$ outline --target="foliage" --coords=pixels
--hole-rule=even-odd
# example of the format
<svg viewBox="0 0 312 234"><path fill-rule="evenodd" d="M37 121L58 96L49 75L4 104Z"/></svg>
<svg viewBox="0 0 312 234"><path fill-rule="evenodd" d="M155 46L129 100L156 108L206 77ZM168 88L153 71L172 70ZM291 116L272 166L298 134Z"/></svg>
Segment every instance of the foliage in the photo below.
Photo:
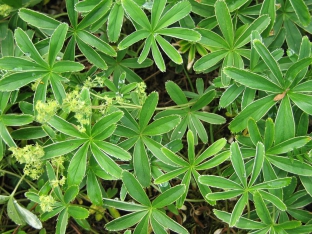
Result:
<svg viewBox="0 0 312 234"><path fill-rule="evenodd" d="M105 231L120 233L211 233L221 229L241 233L311 233L312 169L311 117L312 113L311 46L311 0L265 0L261 2L250 0L181 0L82 0L65 0L66 11L55 14L45 12L47 1L33 0L13 1L1 0L0 6L0 175L3 181L0 188L1 219L0 233L23 233L33 231L37 233L67 233L70 228L85 230L89 233L98 233L97 226L105 227ZM213 214L196 211L185 220L180 217L199 206L213 210ZM202 225L199 214L203 220L212 217L215 223ZM14 222L16 229L9 230Z"/></svg>

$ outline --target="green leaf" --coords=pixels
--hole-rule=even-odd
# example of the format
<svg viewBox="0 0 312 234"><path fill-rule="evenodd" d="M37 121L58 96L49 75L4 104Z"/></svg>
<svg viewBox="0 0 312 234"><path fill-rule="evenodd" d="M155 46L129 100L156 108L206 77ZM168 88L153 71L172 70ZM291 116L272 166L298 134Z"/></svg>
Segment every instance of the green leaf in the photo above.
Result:
<svg viewBox="0 0 312 234"><path fill-rule="evenodd" d="M132 211L140 211L148 209L146 208L148 207L138 204L132 203L120 201L114 199L110 199L104 198L104 202L105 206L113 207L119 209L119 210Z"/></svg>
<svg viewBox="0 0 312 234"><path fill-rule="evenodd" d="M239 37L235 39L235 48L240 48L249 42L250 42L251 38L250 36L254 30L255 30L260 33L264 31L266 29L270 22L273 22L272 17L270 21L270 19L268 16L269 15L261 15L249 25ZM275 12L274 10L274 14L276 14Z"/></svg>
<svg viewBox="0 0 312 234"><path fill-rule="evenodd" d="M293 81L295 80L297 76L300 72L308 67L312 62L312 58L304 58L296 62L291 66L288 69L285 75L286 83L287 87L288 86L292 85Z"/></svg>
<svg viewBox="0 0 312 234"><path fill-rule="evenodd" d="M187 137L188 151L188 157L190 164L194 164L195 158L195 152L194 139L194 135L192 131L190 129L187 133Z"/></svg>
<svg viewBox="0 0 312 234"><path fill-rule="evenodd" d="M151 173L150 162L145 148L143 143L142 139L139 139L135 145L134 147L133 158L133 165L135 173L142 186L146 187L150 185L151 177Z"/></svg>
<svg viewBox="0 0 312 234"><path fill-rule="evenodd" d="M154 216L150 217L150 220L153 231L158 234L167 234L167 232L164 227L160 225L161 224L152 217Z"/></svg>
<svg viewBox="0 0 312 234"><path fill-rule="evenodd" d="M103 200L102 196L101 187L93 170L88 170L87 175L87 180L86 185L87 183L87 194L92 203L98 206L102 206L103 204Z"/></svg>
<svg viewBox="0 0 312 234"><path fill-rule="evenodd" d="M269 92L278 93L282 93L284 90L280 87L263 76L241 69L240 69L233 67L227 67L223 70L225 74L229 76L236 81L250 88Z"/></svg>
<svg viewBox="0 0 312 234"><path fill-rule="evenodd" d="M286 178L281 178L273 180L266 181L252 186L251 188L250 186L250 191L252 191L262 189L277 189L285 187L290 184L291 180L291 178L289 177L284 177Z"/></svg>
<svg viewBox="0 0 312 234"><path fill-rule="evenodd" d="M8 146L13 147L17 147L15 143L7 129L5 125L0 121L0 136L2 139Z"/></svg>
<svg viewBox="0 0 312 234"><path fill-rule="evenodd" d="M112 4L112 0L108 0L106 1L102 1L87 14L80 22L77 27L77 29L83 30L82 29L86 28L92 24L93 24L103 17L104 14L109 11Z"/></svg>
<svg viewBox="0 0 312 234"><path fill-rule="evenodd" d="M31 41L28 35L21 29L19 28L15 30L15 35L14 33L15 40L18 46L21 50L25 54L31 58L37 63L43 67L47 68L47 64L43 59L37 50L34 45Z"/></svg>
<svg viewBox="0 0 312 234"><path fill-rule="evenodd" d="M256 191L253 195L254 202L256 209L257 214L263 223L268 224L266 225L271 225L273 221L270 214L269 210L268 210L266 205L263 200L262 197L259 192Z"/></svg>
<svg viewBox="0 0 312 234"><path fill-rule="evenodd" d="M161 150L168 159L169 159L176 164L181 166L184 167L188 167L190 166L188 162L187 162L183 159L181 158L173 152L170 150L164 147L162 148L161 149Z"/></svg>
<svg viewBox="0 0 312 234"><path fill-rule="evenodd" d="M125 229L130 227L134 225L144 218L144 216L147 215L148 211L139 211L141 212L130 213L132 214L125 215L110 222L105 225L105 228L110 231L116 231Z"/></svg>
<svg viewBox="0 0 312 234"><path fill-rule="evenodd" d="M244 193L236 203L233 209L230 220L229 225L231 227L235 225L241 216L246 205L247 205L248 201L248 193Z"/></svg>
<svg viewBox="0 0 312 234"><path fill-rule="evenodd" d="M274 195L270 193L266 192L262 190L258 190L259 194L260 193L264 200L266 200L270 202L279 209L279 210L284 211L288 208L287 207L281 199Z"/></svg>
<svg viewBox="0 0 312 234"><path fill-rule="evenodd" d="M168 10L161 18L157 23L157 26L153 29L156 31L160 29L165 28L178 21L188 15L191 11L191 4L187 1L181 1L173 5L173 7Z"/></svg>
<svg viewBox="0 0 312 234"><path fill-rule="evenodd" d="M254 119L250 118L248 121L247 126L250 137L251 140L254 145L257 145L258 142L262 142L262 139L260 134L259 129Z"/></svg>
<svg viewBox="0 0 312 234"><path fill-rule="evenodd" d="M274 77L274 78L273 82L279 86L284 85L284 81L282 73L280 68L277 62L274 58L270 52L260 40L256 39L254 40L253 41L253 45L256 50L261 57L272 73Z"/></svg>
<svg viewBox="0 0 312 234"><path fill-rule="evenodd" d="M266 0L264 1L263 1L260 12L260 15L263 15L268 14L268 15L270 18L271 19L269 25L263 33L263 34L265 37L269 36L270 32L272 29L274 25L276 18L276 8L275 1L273 0Z"/></svg>
<svg viewBox="0 0 312 234"><path fill-rule="evenodd" d="M233 181L220 176L208 175L203 175L199 177L199 181L200 183L205 185L214 187L219 188L221 188L225 190L230 189L237 189L239 190L243 188L242 186L237 183Z"/></svg>
<svg viewBox="0 0 312 234"><path fill-rule="evenodd" d="M127 189L128 192L130 196L138 202L146 206L150 206L151 204L150 200L146 194L138 180L129 172L127 171L123 171L122 176L122 180Z"/></svg>
<svg viewBox="0 0 312 234"><path fill-rule="evenodd" d="M203 28L199 28L195 30L201 34L201 38L199 42L201 44L210 47L224 49L229 49L230 47L227 41L223 39L220 35L212 31Z"/></svg>
<svg viewBox="0 0 312 234"><path fill-rule="evenodd" d="M5 204L9 201L10 197L11 196L0 195L0 204Z"/></svg>
<svg viewBox="0 0 312 234"><path fill-rule="evenodd" d="M85 175L86 168L87 162L87 156L89 145L90 144L86 143L82 146L80 147L71 160L68 168L67 181L69 185L80 185L81 182Z"/></svg>
<svg viewBox="0 0 312 234"><path fill-rule="evenodd" d="M165 85L166 86L166 90L168 93L170 97L175 103L179 105L186 104L188 101L185 95L182 90L177 84L172 81L167 81Z"/></svg>
<svg viewBox="0 0 312 234"><path fill-rule="evenodd" d="M252 220L241 217L240 217L238 221L236 222L235 226L239 228L246 229L258 229L265 228L267 225L261 222L257 222ZM229 223L230 222L231 214L227 212L214 209L213 211L216 216L223 221L227 223Z"/></svg>
<svg viewBox="0 0 312 234"><path fill-rule="evenodd" d="M85 139L72 139L70 140L69 140L52 144L48 145L44 147L45 155L40 159L44 160L52 158L69 153L76 149L86 141Z"/></svg>
<svg viewBox="0 0 312 234"><path fill-rule="evenodd" d="M201 154L196 158L195 163L196 165L207 159L213 155L217 154L219 152L223 149L227 142L225 138L222 138L216 141L211 145Z"/></svg>
<svg viewBox="0 0 312 234"><path fill-rule="evenodd" d="M93 154L94 159L96 160L98 164L104 171L113 176L117 178L120 178L121 176L122 170L116 163L116 162L109 157L100 150L96 144L91 144L91 150Z"/></svg>
<svg viewBox="0 0 312 234"><path fill-rule="evenodd" d="M224 50L218 50L220 51L215 51L208 54L204 56L195 62L193 67L194 71L199 72L201 72L206 70L217 64L219 62L227 55L228 51Z"/></svg>
<svg viewBox="0 0 312 234"><path fill-rule="evenodd" d="M264 140L264 145L266 149L269 149L273 144L275 136L275 126L273 120L270 118L269 117L266 121L265 125Z"/></svg>
<svg viewBox="0 0 312 234"><path fill-rule="evenodd" d="M234 34L232 21L231 16L229 10L225 1L219 0L217 0L215 6L215 13L218 23L218 25L225 39L232 48L234 44Z"/></svg>
<svg viewBox="0 0 312 234"><path fill-rule="evenodd" d="M179 123L180 121L180 117L178 116L165 116L167 117L160 118L156 120L147 126L144 130L142 134L151 136L160 135L168 132L175 128Z"/></svg>
<svg viewBox="0 0 312 234"><path fill-rule="evenodd" d="M60 22L46 15L36 11L34 11L30 9L25 8L21 8L18 14L20 18L29 24L34 26L38 28L40 28L54 30L59 26Z"/></svg>
<svg viewBox="0 0 312 234"><path fill-rule="evenodd" d="M305 136L301 136L299 137L295 137L287 140L278 144L271 148L266 150L267 154L281 154L289 152L293 150L294 149L298 149L302 147L308 143L311 139L309 137Z"/></svg>
<svg viewBox="0 0 312 234"><path fill-rule="evenodd" d="M12 197L10 197L10 198L7 205L7 209L8 215L15 223L19 225L28 224L34 228L36 229L40 229L42 228L42 224L35 214L33 214L33 213L19 205L16 200Z"/></svg>
<svg viewBox="0 0 312 234"><path fill-rule="evenodd" d="M108 19L107 27L108 39L112 42L117 42L120 35L120 32L121 30L124 17L124 10L121 4L114 4L114 5L110 12Z"/></svg>
<svg viewBox="0 0 312 234"><path fill-rule="evenodd" d="M234 168L235 172L240 180L244 187L247 187L247 178L246 173L245 166L241 152L237 142L233 142L230 147L231 153L231 161Z"/></svg>
<svg viewBox="0 0 312 234"><path fill-rule="evenodd" d="M180 198L185 191L185 185L178 185L167 190L160 195L155 199L154 199L152 203L152 207L157 208L162 208L171 204L177 200L179 198Z"/></svg>
<svg viewBox="0 0 312 234"><path fill-rule="evenodd" d="M138 30L132 33L126 37L118 44L118 48L119 50L123 50L127 48L137 42L145 38L147 38L150 34L150 32L144 29L140 29L142 30ZM130 1L132 0L127 0Z"/></svg>
<svg viewBox="0 0 312 234"><path fill-rule="evenodd" d="M78 38L77 39L78 46L81 51L86 57L89 61L99 68L105 70L108 68L106 63L99 54L88 45L84 42Z"/></svg>
<svg viewBox="0 0 312 234"><path fill-rule="evenodd" d="M68 208L68 214L75 219L86 219L89 215L89 210L86 209L82 207L80 207L76 205L70 205Z"/></svg>
<svg viewBox="0 0 312 234"><path fill-rule="evenodd" d="M286 157L274 156L273 156L269 155L271 156L267 156L268 160L275 166L282 170L299 175L304 176L312 176L312 166L311 166L308 164L295 159L290 159Z"/></svg>
<svg viewBox="0 0 312 234"><path fill-rule="evenodd" d="M56 58L58 54L61 50L64 44L68 28L68 26L66 23L62 23L57 27L51 36L49 45L48 60L50 67L55 63Z"/></svg>
<svg viewBox="0 0 312 234"><path fill-rule="evenodd" d="M151 12L151 27L154 29L156 26L165 8L167 0L160 0L158 1L153 2L153 6Z"/></svg>
<svg viewBox="0 0 312 234"><path fill-rule="evenodd" d="M150 224L149 223L150 216L148 215L147 215L143 217L137 225L133 233L133 234L148 233L149 231Z"/></svg>
<svg viewBox="0 0 312 234"><path fill-rule="evenodd" d="M156 209L154 211L153 209L152 215L155 220L165 228L167 228L177 233L182 234L188 234L188 231L182 226L176 222L172 219L167 216L162 212Z"/></svg>
<svg viewBox="0 0 312 234"><path fill-rule="evenodd" d="M100 134L104 131L110 126L116 123L122 118L123 114L123 112L119 111L117 111L106 115L100 119L93 125L92 130L92 136L95 137Z"/></svg>
<svg viewBox="0 0 312 234"><path fill-rule="evenodd" d="M292 92L296 93L299 92L307 92L307 93L311 92L312 88L312 82L311 80L309 81L303 82L299 84L293 88L292 87Z"/></svg>
<svg viewBox="0 0 312 234"><path fill-rule="evenodd" d="M87 134L79 132L79 130L72 124L68 122L60 117L56 115L50 118L48 122L52 127L61 132L67 135L79 138L86 138L88 137Z"/></svg>
<svg viewBox="0 0 312 234"><path fill-rule="evenodd" d="M278 144L288 139L295 137L295 122L291 105L290 101L287 95L282 99L282 101L278 110L277 115L275 121L275 144Z"/></svg>
<svg viewBox="0 0 312 234"><path fill-rule="evenodd" d="M152 39L151 43L152 55L154 59L156 65L160 71L164 72L166 71L166 67L162 56L160 51L155 41L155 39Z"/></svg>
<svg viewBox="0 0 312 234"><path fill-rule="evenodd" d="M198 170L206 170L218 166L230 157L230 151L226 151L217 155L211 159L195 167L197 171Z"/></svg>
<svg viewBox="0 0 312 234"><path fill-rule="evenodd" d="M196 133L205 145L208 141L208 136L205 128L201 121L195 116L197 115L192 114L188 117L190 117L190 124L195 128L190 127L191 130L195 132L195 135ZM197 143L197 138L196 140L196 145Z"/></svg>
<svg viewBox="0 0 312 234"><path fill-rule="evenodd" d="M296 220L290 220L292 221L287 221L276 225L276 227L283 228L281 229L286 229L286 230L288 229L297 228L301 226L301 222Z"/></svg>
<svg viewBox="0 0 312 234"><path fill-rule="evenodd" d="M69 203L73 201L78 194L79 192L79 187L77 185L73 185L73 186L68 187L65 192L64 195L64 199L65 203L69 204Z"/></svg>
<svg viewBox="0 0 312 234"><path fill-rule="evenodd" d="M25 125L31 123L34 119L34 117L30 115L22 114L23 115L11 114L8 114L1 116L1 119L4 125L9 126L20 126Z"/></svg>
<svg viewBox="0 0 312 234"><path fill-rule="evenodd" d="M114 144L108 142L100 141L95 141L96 145L106 153L112 156L121 160L127 161L131 159L131 157L130 153L118 146Z"/></svg>
<svg viewBox="0 0 312 234"><path fill-rule="evenodd" d="M141 130L145 129L151 119L153 114L154 114L156 107L158 103L158 93L154 92L152 92L146 99L143 105L140 113L139 124Z"/></svg>
<svg viewBox="0 0 312 234"><path fill-rule="evenodd" d="M200 96L200 97L191 108L191 111L196 111L202 108L210 103L214 98L216 94L216 91L215 90L211 90L206 93Z"/></svg>
<svg viewBox="0 0 312 234"><path fill-rule="evenodd" d="M131 0L121 0L122 5L124 9L129 15L132 19L134 21L141 26L146 29L150 30L151 28L150 22L149 21L146 15L142 9L138 6L138 4Z"/></svg>
<svg viewBox="0 0 312 234"><path fill-rule="evenodd" d="M304 187L307 193L311 196L312 194L312 177L308 176L300 176L300 181L301 179L302 184Z"/></svg>
<svg viewBox="0 0 312 234"><path fill-rule="evenodd" d="M78 0L67 0L66 3L66 8L69 20L71 24L75 29L77 26L78 16L78 12L76 11L75 6L77 4Z"/></svg>
<svg viewBox="0 0 312 234"><path fill-rule="evenodd" d="M60 213L57 220L56 231L56 233L60 234L64 234L66 233L67 223L68 225L68 220L69 216L67 208L65 209L63 209Z"/></svg>
<svg viewBox="0 0 312 234"><path fill-rule="evenodd" d="M292 101L303 111L310 115L312 115L312 96L310 95L298 93L288 93L289 96ZM1 80L0 82L1 84Z"/></svg>
<svg viewBox="0 0 312 234"><path fill-rule="evenodd" d="M81 40L90 46L91 46L104 53L110 56L117 56L117 54L113 47L112 47L107 43L99 38L88 32L84 30L77 32L77 35L79 38Z"/></svg>
<svg viewBox="0 0 312 234"><path fill-rule="evenodd" d="M298 18L300 22L303 26L308 26L311 20L310 17L310 13L308 8L303 0L290 0L290 2L292 6L295 11L296 15Z"/></svg>
<svg viewBox="0 0 312 234"><path fill-rule="evenodd" d="M144 63L142 62L146 61L146 59L150 51L151 45L152 45L152 41L154 41L154 38L152 34L150 34L145 41L145 43L142 51L141 52L141 53L137 61L139 64Z"/></svg>
<svg viewBox="0 0 312 234"><path fill-rule="evenodd" d="M167 182L172 179L177 177L182 174L186 172L189 169L186 167L181 167L183 168L179 168L175 170L172 170L169 172L160 176L154 180L155 185L156 184L160 184L166 182Z"/></svg>
<svg viewBox="0 0 312 234"><path fill-rule="evenodd" d="M4 70L9 70L14 72L31 71L41 71L43 72L48 70L44 67L38 64L22 58L16 57L4 57L0 59L0 68Z"/></svg>
<svg viewBox="0 0 312 234"><path fill-rule="evenodd" d="M162 49L166 54L174 63L178 64L182 64L183 62L183 60L181 56L177 50L166 40L159 35L158 34L155 38L158 43Z"/></svg>
<svg viewBox="0 0 312 234"><path fill-rule="evenodd" d="M225 200L233 198L238 196L244 193L244 191L243 189L240 189L236 190L231 190L223 192L219 192L211 193L207 194L206 197L209 200L215 201L218 200Z"/></svg>
<svg viewBox="0 0 312 234"><path fill-rule="evenodd" d="M235 101L238 96L242 93L245 88L243 85L239 86L235 84L233 84L230 86L222 93L219 104L221 108L222 107L226 107Z"/></svg>
<svg viewBox="0 0 312 234"><path fill-rule="evenodd" d="M6 76L0 80L0 91L13 91L18 89L44 76L46 74L41 71L34 71L32 72L23 72L11 74Z"/></svg>
<svg viewBox="0 0 312 234"><path fill-rule="evenodd" d="M59 61L55 63L54 64L52 70L53 72L58 73L73 72L77 72L83 70L85 67L81 64L77 62L69 61Z"/></svg>
<svg viewBox="0 0 312 234"><path fill-rule="evenodd" d="M195 42L200 40L201 39L201 35L198 32L191 29L175 27L170 27L172 28L164 28L157 30L157 33L162 35L181 39L183 40Z"/></svg>
<svg viewBox="0 0 312 234"><path fill-rule="evenodd" d="M249 186L253 185L254 183L258 177L262 169L263 164L265 155L265 148L262 142L258 142L256 145L256 154L254 160L252 172L251 177L249 181Z"/></svg>
<svg viewBox="0 0 312 234"><path fill-rule="evenodd" d="M212 124L222 124L226 122L226 120L223 116L212 113L204 112L195 112L195 116L199 119L205 122Z"/></svg>
<svg viewBox="0 0 312 234"><path fill-rule="evenodd" d="M274 104L275 106L275 101L273 100L273 96L275 95L270 95L266 97L265 97L254 102L249 105L238 114L232 121L229 126L230 130L233 132L238 132L242 130L247 126L248 118L252 118L256 121L257 121L263 117Z"/></svg>

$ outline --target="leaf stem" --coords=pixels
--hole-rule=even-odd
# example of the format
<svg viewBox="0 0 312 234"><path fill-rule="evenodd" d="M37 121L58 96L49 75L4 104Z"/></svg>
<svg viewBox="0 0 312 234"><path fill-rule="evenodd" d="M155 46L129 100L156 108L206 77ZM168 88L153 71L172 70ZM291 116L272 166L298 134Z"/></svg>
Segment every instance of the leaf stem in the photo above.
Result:
<svg viewBox="0 0 312 234"><path fill-rule="evenodd" d="M184 66L183 65L183 69L186 76L190 85L192 92L195 92L193 85L189 76Z"/></svg>
<svg viewBox="0 0 312 234"><path fill-rule="evenodd" d="M19 186L24 179L26 175L24 174L20 179L14 189L10 196L13 197L17 190Z"/></svg>

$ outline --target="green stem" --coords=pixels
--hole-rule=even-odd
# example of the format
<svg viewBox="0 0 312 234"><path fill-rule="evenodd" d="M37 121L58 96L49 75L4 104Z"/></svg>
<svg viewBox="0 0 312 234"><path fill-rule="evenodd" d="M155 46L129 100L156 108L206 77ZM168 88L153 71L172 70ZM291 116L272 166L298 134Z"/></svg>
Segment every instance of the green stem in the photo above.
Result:
<svg viewBox="0 0 312 234"><path fill-rule="evenodd" d="M19 186L24 179L26 175L24 174L20 179L14 189L10 196L12 196L13 197L17 190Z"/></svg>
<svg viewBox="0 0 312 234"><path fill-rule="evenodd" d="M250 219L250 205L248 200L247 203L247 218Z"/></svg>
<svg viewBox="0 0 312 234"><path fill-rule="evenodd" d="M21 176L17 174L13 173L12 172L0 169L0 173L4 173L7 174L20 178L25 177L25 175ZM26 179L25 180L25 181L28 185L34 189L36 189L35 185L30 181Z"/></svg>
<svg viewBox="0 0 312 234"><path fill-rule="evenodd" d="M183 65L183 69L186 76L190 85L192 92L195 92L193 85L189 76L184 66Z"/></svg>
<svg viewBox="0 0 312 234"><path fill-rule="evenodd" d="M185 199L185 201L192 202L205 202L205 199Z"/></svg>

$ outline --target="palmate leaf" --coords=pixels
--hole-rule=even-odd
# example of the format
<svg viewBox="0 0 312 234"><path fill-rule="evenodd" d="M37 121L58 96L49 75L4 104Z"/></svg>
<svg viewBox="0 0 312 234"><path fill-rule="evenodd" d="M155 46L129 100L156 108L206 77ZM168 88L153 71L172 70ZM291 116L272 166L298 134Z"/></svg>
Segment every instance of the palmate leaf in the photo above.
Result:
<svg viewBox="0 0 312 234"><path fill-rule="evenodd" d="M180 64L183 62L181 56L175 48L166 40L161 35L179 38L192 41L196 41L200 40L200 34L193 30L181 28L166 28L169 26L183 18L189 14L191 10L191 4L187 1L182 1L174 5L162 15L165 6L167 1L163 0L153 4L151 19L151 23L142 9L132 0L122 0L122 4L124 9L134 22L141 26L141 29L139 29L122 40L117 47L120 49L125 49L140 40L145 39L145 44L141 54L138 60L141 64L146 58L151 48L155 63L160 70L164 72L166 68L164 61L156 41L157 41L163 50L173 62Z"/></svg>

